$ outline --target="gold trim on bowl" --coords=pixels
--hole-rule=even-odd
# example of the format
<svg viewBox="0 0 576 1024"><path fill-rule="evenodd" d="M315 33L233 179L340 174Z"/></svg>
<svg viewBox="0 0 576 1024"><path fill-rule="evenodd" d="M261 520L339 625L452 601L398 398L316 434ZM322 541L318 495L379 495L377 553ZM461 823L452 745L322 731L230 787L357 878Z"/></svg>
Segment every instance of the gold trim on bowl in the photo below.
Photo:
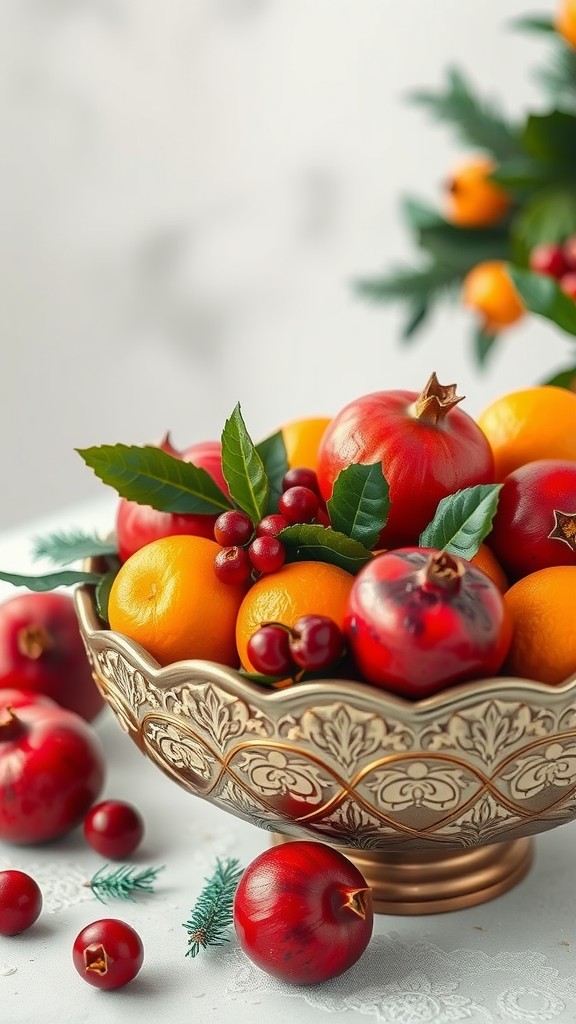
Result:
<svg viewBox="0 0 576 1024"><path fill-rule="evenodd" d="M126 732L152 762L184 789L278 836L321 840L344 850L361 867L375 891L377 909L395 913L427 913L480 903L508 889L527 873L533 851L527 838L576 818L576 675L557 688L526 680L504 677L465 683L418 702L406 701L369 684L338 679L317 680L276 691L265 690L231 669L206 661L184 661L162 668L138 644L102 626L95 607L93 587L80 587L74 592L80 628L99 690Z"/></svg>

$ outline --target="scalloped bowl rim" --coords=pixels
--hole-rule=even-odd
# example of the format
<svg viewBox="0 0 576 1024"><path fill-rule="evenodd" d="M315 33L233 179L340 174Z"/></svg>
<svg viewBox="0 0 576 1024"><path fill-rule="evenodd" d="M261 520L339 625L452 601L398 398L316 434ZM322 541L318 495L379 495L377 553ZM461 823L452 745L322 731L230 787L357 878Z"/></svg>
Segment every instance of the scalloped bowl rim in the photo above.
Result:
<svg viewBox="0 0 576 1024"><path fill-rule="evenodd" d="M466 681L423 699L412 701L393 694L372 684L354 680L334 679L322 679L305 682L280 690L270 691L243 677L234 669L220 663L198 659L183 660L162 666L139 644L118 632L102 627L95 608L92 588L82 585L75 589L75 604L83 632L89 639L114 644L158 689L167 689L195 679L202 680L208 667L213 679L217 675L222 685L238 696L272 706L279 705L287 707L306 698L350 698L353 693L359 704L373 708L376 703L384 715L388 711L402 718L425 719L456 706L460 708L471 706L481 700L510 699L511 693L527 702L546 708L564 704L567 698L576 694L576 673L560 685L551 685L518 677L504 676Z"/></svg>

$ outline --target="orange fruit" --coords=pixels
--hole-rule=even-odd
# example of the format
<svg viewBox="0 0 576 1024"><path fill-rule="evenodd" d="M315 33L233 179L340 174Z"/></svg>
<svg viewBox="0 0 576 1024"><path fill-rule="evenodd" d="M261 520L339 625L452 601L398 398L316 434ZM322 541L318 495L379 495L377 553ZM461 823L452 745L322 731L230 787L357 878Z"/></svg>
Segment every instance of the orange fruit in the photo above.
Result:
<svg viewBox="0 0 576 1024"><path fill-rule="evenodd" d="M530 462L546 458L576 461L576 394L566 389L547 384L505 394L491 403L477 418L477 422L488 439L494 453L496 480L501 481L511 472Z"/></svg>
<svg viewBox="0 0 576 1024"><path fill-rule="evenodd" d="M300 468L305 467L316 470L318 448L322 437L330 421L329 417L317 417L315 418L304 418L293 420L283 425L281 429L290 468Z"/></svg>
<svg viewBox="0 0 576 1024"><path fill-rule="evenodd" d="M318 614L330 617L342 628L349 593L355 578L343 569L327 563L312 561L303 561L286 564L279 570L261 577L248 591L239 609L236 627L236 643L242 665L247 671L254 671L247 654L248 641L252 635L264 622L280 622L291 628L300 616L306 614Z"/></svg>
<svg viewBox="0 0 576 1024"><path fill-rule="evenodd" d="M555 685L560 684L576 673L576 631L573 612L576 592L576 566L557 566L540 570L523 577L508 590L503 599L513 621L513 638L503 670L508 674Z"/></svg>
<svg viewBox="0 0 576 1024"><path fill-rule="evenodd" d="M219 582L214 571L214 557L221 548L216 542L197 536L170 536L151 542L130 556L120 569L110 591L108 612L110 627L139 644L162 665L185 659L205 659L236 667L238 662L235 640L236 617L246 590L246 586L234 586Z"/></svg>
<svg viewBox="0 0 576 1024"><path fill-rule="evenodd" d="M572 47L576 47L576 0L561 0L557 8L554 20L555 29Z"/></svg>
<svg viewBox="0 0 576 1024"><path fill-rule="evenodd" d="M493 224L500 220L510 207L510 198L503 188L488 178L495 169L495 163L487 157L470 158L457 168L447 184L446 211L447 218L455 224L465 227L479 227Z"/></svg>
<svg viewBox="0 0 576 1024"><path fill-rule="evenodd" d="M499 329L512 325L524 315L524 307L511 279L504 261L485 261L478 264L467 273L462 286L462 299L464 304L481 315L483 327L488 333L498 333Z"/></svg>
<svg viewBox="0 0 576 1024"><path fill-rule="evenodd" d="M509 584L505 573L500 563L489 547L482 542L477 553L469 560L487 575L496 585L502 594L507 591Z"/></svg>

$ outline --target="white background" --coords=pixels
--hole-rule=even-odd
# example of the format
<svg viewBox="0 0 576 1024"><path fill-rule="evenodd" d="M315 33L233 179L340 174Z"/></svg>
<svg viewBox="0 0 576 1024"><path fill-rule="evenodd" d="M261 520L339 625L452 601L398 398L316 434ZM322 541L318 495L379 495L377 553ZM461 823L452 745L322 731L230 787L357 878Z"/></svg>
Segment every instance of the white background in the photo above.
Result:
<svg viewBox="0 0 576 1024"><path fill-rule="evenodd" d="M547 55L547 38L511 30L508 22L521 13L553 13L550 0L303 0L0 0L0 407L2 486L0 526L18 524L73 500L99 496L102 488L73 449L99 443L155 441L170 427L177 445L216 436L238 400L255 440L299 415L330 414L361 393L383 387L419 388L434 368L443 382L457 381L473 415L504 389L528 386L566 362L571 343L541 321L524 324L505 335L488 373L479 376L470 358L470 319L461 309L447 307L409 349L398 340L404 311L395 306L370 306L356 297L351 282L417 256L400 217L399 198L408 193L436 202L448 170L464 152L450 132L405 100L410 88L440 85L448 65L459 66L476 86L515 118L543 106L531 72Z"/></svg>

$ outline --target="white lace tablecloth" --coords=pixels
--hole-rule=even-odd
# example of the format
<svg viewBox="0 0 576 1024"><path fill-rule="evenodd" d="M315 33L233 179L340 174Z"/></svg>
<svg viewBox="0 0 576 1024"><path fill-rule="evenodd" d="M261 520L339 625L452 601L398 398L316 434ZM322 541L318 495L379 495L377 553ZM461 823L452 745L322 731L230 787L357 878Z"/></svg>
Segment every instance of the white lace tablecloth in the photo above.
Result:
<svg viewBox="0 0 576 1024"><path fill-rule="evenodd" d="M165 1020L175 1024L233 1021L237 1024L281 1024L288 1021L321 1022L334 1013L342 1023L363 1017L387 1024L427 1024L554 1021L560 1024L576 1023L576 823L537 836L535 864L526 879L511 892L480 907L449 914L420 917L377 916L372 940L362 959L342 977L312 988L287 986L268 977L243 956L231 931L227 945L210 948L193 960L185 956L188 937L183 925L217 857L236 856L245 865L268 845L269 835L182 791L139 753L106 709L95 725L107 752L108 774L104 796L132 801L144 816L147 828L144 842L131 863L163 866L154 895L129 903L114 901L103 907L83 884L104 862L85 845L80 829L48 847L19 848L0 843L0 868L15 867L32 873L44 892L44 912L29 932L12 938L0 937L0 1023L5 1024L109 1024L130 1019L145 1024ZM137 928L145 947L145 964L135 981L118 992L101 992L83 983L72 966L71 947L80 928L102 916L120 917ZM107 500L62 511L62 515L0 537L0 569L30 570L30 539L57 528L110 529L113 503ZM16 593L10 586L1 585L0 599Z"/></svg>

